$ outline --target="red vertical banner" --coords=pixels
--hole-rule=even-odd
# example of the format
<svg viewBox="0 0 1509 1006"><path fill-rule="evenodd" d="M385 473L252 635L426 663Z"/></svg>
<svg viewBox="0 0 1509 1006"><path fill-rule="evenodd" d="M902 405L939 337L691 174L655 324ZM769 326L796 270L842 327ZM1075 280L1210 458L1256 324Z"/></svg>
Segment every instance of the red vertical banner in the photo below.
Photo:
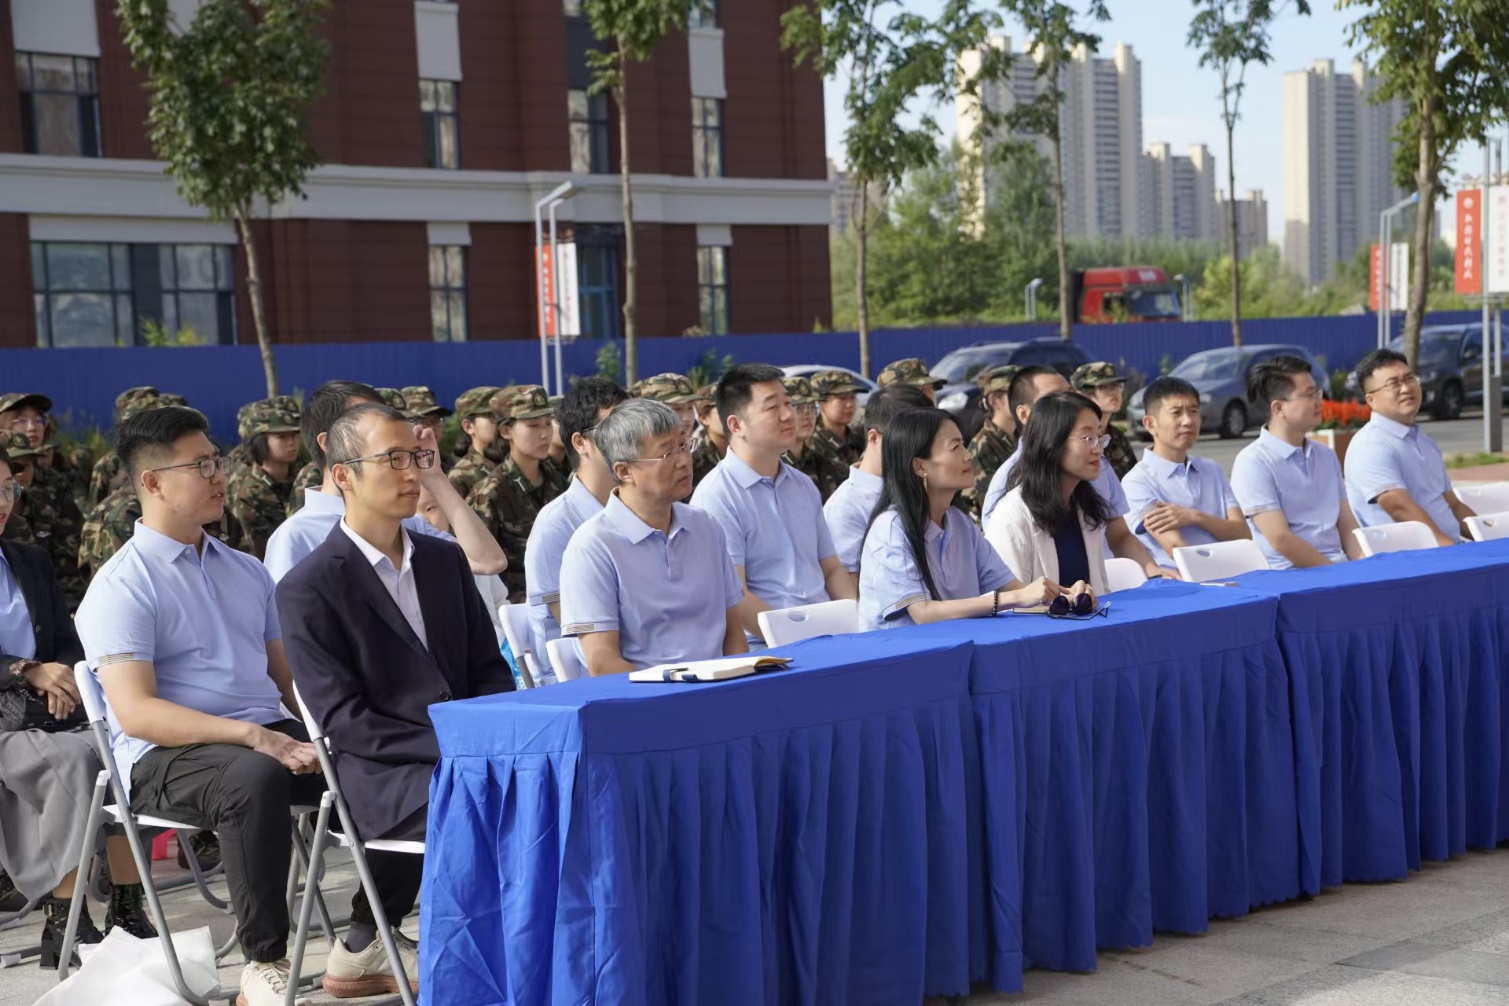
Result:
<svg viewBox="0 0 1509 1006"><path fill-rule="evenodd" d="M537 284L537 300L538 318L542 320L540 328L542 340L556 337L557 324L556 313L553 308L554 268L552 249L548 244L536 248Z"/></svg>
<svg viewBox="0 0 1509 1006"><path fill-rule="evenodd" d="M1370 293L1369 307L1376 313L1379 309L1379 305L1383 302L1382 289L1382 246L1376 243L1371 246L1369 283Z"/></svg>
<svg viewBox="0 0 1509 1006"><path fill-rule="evenodd" d="M1482 201L1478 189L1458 190L1455 199L1456 222L1455 273L1455 291L1460 294L1480 294L1483 288L1481 252Z"/></svg>

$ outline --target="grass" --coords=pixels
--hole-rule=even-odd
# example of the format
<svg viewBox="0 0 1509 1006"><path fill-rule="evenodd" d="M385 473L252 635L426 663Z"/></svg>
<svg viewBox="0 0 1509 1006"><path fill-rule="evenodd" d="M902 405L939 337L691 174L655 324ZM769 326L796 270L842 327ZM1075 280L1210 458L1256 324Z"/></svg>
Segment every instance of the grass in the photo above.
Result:
<svg viewBox="0 0 1509 1006"><path fill-rule="evenodd" d="M1470 454L1459 454L1448 457L1445 462L1447 469L1454 469L1476 467L1505 463L1509 463L1509 455L1478 452Z"/></svg>

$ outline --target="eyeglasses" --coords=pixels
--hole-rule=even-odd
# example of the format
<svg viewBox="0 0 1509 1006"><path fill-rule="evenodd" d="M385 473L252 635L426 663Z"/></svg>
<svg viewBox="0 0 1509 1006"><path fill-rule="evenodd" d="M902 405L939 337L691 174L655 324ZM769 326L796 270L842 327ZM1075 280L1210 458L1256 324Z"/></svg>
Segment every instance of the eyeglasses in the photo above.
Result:
<svg viewBox="0 0 1509 1006"><path fill-rule="evenodd" d="M4 485L0 485L0 498L7 498L12 502L19 502L23 494L23 488L19 483L11 482Z"/></svg>
<svg viewBox="0 0 1509 1006"><path fill-rule="evenodd" d="M389 451L359 458L333 463L348 465L353 465L368 461L386 461L394 471L406 470L415 464L419 469L429 469L434 466L436 453L434 450L422 449L412 450L394 449Z"/></svg>
<svg viewBox="0 0 1509 1006"><path fill-rule="evenodd" d="M1421 383L1418 374L1411 372L1400 377L1389 380L1378 386L1366 394L1373 394L1381 392L1388 392L1392 394L1397 394L1404 388L1408 386L1417 386Z"/></svg>
<svg viewBox="0 0 1509 1006"><path fill-rule="evenodd" d="M1080 593L1071 600L1067 595L1059 595L1050 602L1047 614L1052 618L1079 620L1085 620L1098 616L1107 617L1111 603L1107 602L1097 608L1094 597L1088 593Z"/></svg>
<svg viewBox="0 0 1509 1006"><path fill-rule="evenodd" d="M20 415L14 418L11 424L13 428L40 427L45 427L49 420L47 416Z"/></svg>
<svg viewBox="0 0 1509 1006"><path fill-rule="evenodd" d="M230 461L223 457L201 459L197 461L152 469L150 471L162 471L187 468L196 468L203 479L211 479L219 475L226 475L230 468Z"/></svg>
<svg viewBox="0 0 1509 1006"><path fill-rule="evenodd" d="M1314 401L1323 398L1323 390L1318 386L1304 392L1293 392L1287 399L1280 399L1284 401L1305 400Z"/></svg>
<svg viewBox="0 0 1509 1006"><path fill-rule="evenodd" d="M1068 439L1072 441L1077 441L1084 444L1092 450L1097 450L1104 451L1112 439L1109 434L1095 436L1084 436L1080 437L1072 436Z"/></svg>
<svg viewBox="0 0 1509 1006"><path fill-rule="evenodd" d="M691 454L691 447L689 441L682 441L677 447L665 455L657 457L635 457L633 461L650 463L667 461L675 458L681 454Z"/></svg>

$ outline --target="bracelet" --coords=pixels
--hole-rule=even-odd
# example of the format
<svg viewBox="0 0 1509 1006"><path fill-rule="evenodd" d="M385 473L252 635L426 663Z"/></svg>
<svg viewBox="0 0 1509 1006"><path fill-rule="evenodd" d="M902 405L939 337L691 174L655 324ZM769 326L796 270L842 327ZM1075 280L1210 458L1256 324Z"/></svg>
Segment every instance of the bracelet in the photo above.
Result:
<svg viewBox="0 0 1509 1006"><path fill-rule="evenodd" d="M992 617L997 616L999 612L1000 590L998 589L992 593L992 609L991 613Z"/></svg>
<svg viewBox="0 0 1509 1006"><path fill-rule="evenodd" d="M40 666L40 662L23 658L13 662L7 669L9 676L15 684L24 684L26 675L33 667Z"/></svg>

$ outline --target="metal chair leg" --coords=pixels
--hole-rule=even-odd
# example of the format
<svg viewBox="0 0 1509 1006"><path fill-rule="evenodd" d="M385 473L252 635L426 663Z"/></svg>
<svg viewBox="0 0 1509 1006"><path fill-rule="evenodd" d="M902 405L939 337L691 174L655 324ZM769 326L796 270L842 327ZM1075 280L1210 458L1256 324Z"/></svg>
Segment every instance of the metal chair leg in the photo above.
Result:
<svg viewBox="0 0 1509 1006"><path fill-rule="evenodd" d="M373 915L374 923L392 968L404 1006L417 1006L416 998L403 965L389 921L379 898L377 889L364 850L356 836L361 834L356 828L343 801L337 801L337 810L341 821L343 833L351 838L350 846L354 862Z"/></svg>
<svg viewBox="0 0 1509 1006"><path fill-rule="evenodd" d="M75 887L61 949L57 972L59 982L66 980L70 966L73 947L85 895L88 868L95 848L95 838L102 823L105 791L108 784L108 774L102 771L97 777L91 797L89 814L81 843L79 864L76 873Z"/></svg>
<svg viewBox="0 0 1509 1006"><path fill-rule="evenodd" d="M290 958L290 986L286 1000L286 1006L293 1006L309 932L311 916L318 890L319 873L328 836L328 824L331 800L328 794L321 798L319 815L307 864L305 890Z"/></svg>
<svg viewBox="0 0 1509 1006"><path fill-rule="evenodd" d="M306 876L312 873L315 879L314 889L315 905L319 912L321 927L327 940L333 943L336 938L335 931L336 927L330 915L319 884L323 867L316 868L313 864L307 836L303 833L309 821L302 819L296 823L293 832L294 848L297 861L306 872ZM292 903L290 899L290 918L293 918Z"/></svg>
<svg viewBox="0 0 1509 1006"><path fill-rule="evenodd" d="M188 840L192 833L181 829L176 832L177 840L187 862L195 884L204 900L212 906L226 913L232 912L232 907L210 891L207 885L207 878L211 875L203 870Z"/></svg>

